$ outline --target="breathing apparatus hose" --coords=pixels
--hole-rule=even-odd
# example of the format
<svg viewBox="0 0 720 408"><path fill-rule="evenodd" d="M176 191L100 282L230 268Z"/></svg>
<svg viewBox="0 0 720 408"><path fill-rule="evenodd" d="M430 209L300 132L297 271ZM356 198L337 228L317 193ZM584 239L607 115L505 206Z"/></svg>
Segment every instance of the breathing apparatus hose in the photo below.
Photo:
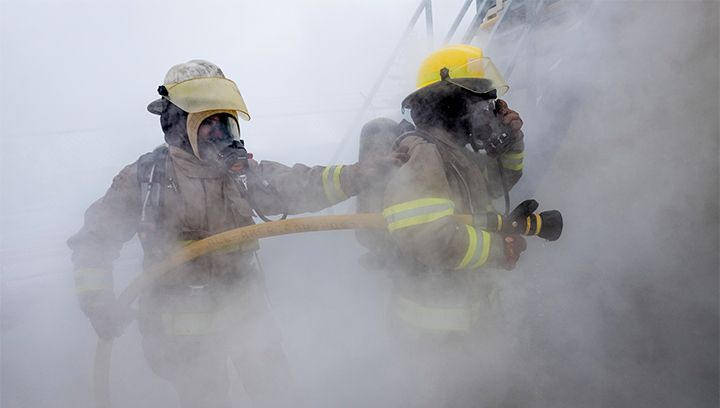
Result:
<svg viewBox="0 0 720 408"><path fill-rule="evenodd" d="M199 256L231 246L258 239L274 236L317 231L356 229L375 229L386 228L387 224L381 214L351 214L349 215L340 215L318 216L281 220L252 225L228 231L200 240L182 248L165 259L142 272L118 297L120 304L129 308L138 296L149 286L158 279L173 269ZM110 358L114 340L99 339L96 351L93 377L94 385L95 408L111 408L109 385ZM465 224L472 225L478 219L472 215L454 215L455 220Z"/></svg>

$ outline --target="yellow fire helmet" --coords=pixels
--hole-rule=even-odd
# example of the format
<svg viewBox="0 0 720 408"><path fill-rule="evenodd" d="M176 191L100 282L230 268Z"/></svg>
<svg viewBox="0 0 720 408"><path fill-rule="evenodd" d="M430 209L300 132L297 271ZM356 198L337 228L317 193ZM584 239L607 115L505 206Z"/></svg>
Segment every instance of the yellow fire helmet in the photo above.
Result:
<svg viewBox="0 0 720 408"><path fill-rule="evenodd" d="M417 84L417 89L402 101L402 107L412 109L412 105L417 96L425 94L443 82L447 82L460 87L476 94L486 94L489 99L499 98L507 92L508 86L500 73L490 58L484 57L481 49L468 45L461 44L442 47L431 54L423 61L418 71Z"/></svg>

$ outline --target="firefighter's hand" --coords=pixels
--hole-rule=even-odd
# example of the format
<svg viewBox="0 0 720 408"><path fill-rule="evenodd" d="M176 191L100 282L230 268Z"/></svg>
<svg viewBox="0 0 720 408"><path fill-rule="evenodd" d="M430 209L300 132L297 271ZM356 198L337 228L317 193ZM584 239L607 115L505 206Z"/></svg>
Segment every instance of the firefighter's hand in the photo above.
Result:
<svg viewBox="0 0 720 408"><path fill-rule="evenodd" d="M500 262L499 266L506 270L513 270L515 267L521 253L527 249L526 241L520 234L511 234L507 235L503 234L502 236L504 249L503 258Z"/></svg>
<svg viewBox="0 0 720 408"><path fill-rule="evenodd" d="M523 140L524 135L521 129L523 122L519 115L516 111L509 109L507 103L499 98L495 103L495 110L500 122L502 128L506 133L512 137L515 143Z"/></svg>
<svg viewBox="0 0 720 408"><path fill-rule="evenodd" d="M409 160L409 148L406 146L401 146L387 156L375 155L368 159L361 161L349 166L350 176L358 189L361 190L371 186L374 182L383 177L389 171L393 168L400 166Z"/></svg>
<svg viewBox="0 0 720 408"><path fill-rule="evenodd" d="M118 301L113 299L93 304L90 308L86 309L86 314L89 318L97 335L102 339L109 340L120 336L131 322L135 316L136 312L129 307L121 305Z"/></svg>

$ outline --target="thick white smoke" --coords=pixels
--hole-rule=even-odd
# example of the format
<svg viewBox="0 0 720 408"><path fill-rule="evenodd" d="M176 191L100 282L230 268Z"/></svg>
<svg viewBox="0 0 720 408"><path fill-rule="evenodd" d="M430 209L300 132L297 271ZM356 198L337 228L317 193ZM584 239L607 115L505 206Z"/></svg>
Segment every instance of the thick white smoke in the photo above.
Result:
<svg viewBox="0 0 720 408"><path fill-rule="evenodd" d="M565 217L564 235L554 244L530 238L516 271L498 273L510 332L521 347L507 363L517 367L511 400L519 406L546 407L664 406L718 406L718 268L720 99L718 2L600 2L592 17L557 43L538 43L537 56L540 67L546 55L576 44L556 68L558 75L538 78L543 87L553 77L553 100L540 100L535 110L517 78L524 77L521 65L509 80L511 89L504 99L524 117L527 148L524 179L511 196L514 204L531 197L540 201L540 210L559 209ZM2 323L0 343L0 405L4 407L92 407L92 365L96 336L76 303L70 259L64 241L81 226L83 210L103 193L118 170L163 141L156 117L144 111L169 66L198 57L217 63L239 86L254 119L240 126L255 158L328 165L354 115L401 34L418 2L291 2L269 5L240 3L34 2L0 2L0 126L2 282ZM349 231L272 238L260 243L269 296L299 388L311 407L365 407L383 404L390 357L383 326L389 281L383 272L365 272L356 262L363 250ZM142 357L137 326L133 324L115 344L111 370L112 393L117 406L170 407L179 405L173 388L150 371ZM427 52L421 24L400 57L410 73L396 82L408 92L414 87L414 70ZM127 285L139 272L141 248L135 239L125 247L115 269L116 292ZM436 46L462 1L434 2ZM374 106L376 114L399 118L399 94L383 93ZM233 377L232 396L238 406L250 406L237 377ZM351 163L357 154L355 138L340 155L340 162ZM350 205L334 210L338 213L353 211Z"/></svg>

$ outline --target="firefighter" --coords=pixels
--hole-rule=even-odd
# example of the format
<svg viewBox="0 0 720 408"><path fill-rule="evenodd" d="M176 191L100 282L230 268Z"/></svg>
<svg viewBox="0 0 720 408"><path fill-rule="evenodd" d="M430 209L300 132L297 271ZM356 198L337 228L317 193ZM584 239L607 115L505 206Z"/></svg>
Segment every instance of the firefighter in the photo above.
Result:
<svg viewBox="0 0 720 408"><path fill-rule="evenodd" d="M229 230L253 224L254 211L260 216L318 211L357 194L361 186L372 180L376 171L397 162L394 158L386 157L347 166L311 167L297 164L291 168L274 162L251 160L239 135L238 119L250 120L248 111L235 83L227 79L219 67L209 61L193 60L170 68L158 92L163 96L148 105L148 111L159 116L166 143L123 169L114 179L108 191L86 211L83 228L68 240L75 271L76 290L80 306L100 338L111 339L120 335L133 318L133 312L116 301L113 284L113 261L118 258L121 247L137 233L143 246L145 269L192 242ZM253 260L259 244L255 241L196 258L165 275L139 297L138 313L144 356L154 373L170 382L178 393L182 407L231 407L227 361L231 360L255 407L290 407L302 405L302 400L292 378L288 361L281 347L281 334L266 303L263 277Z"/></svg>
<svg viewBox="0 0 720 408"><path fill-rule="evenodd" d="M393 290L387 313L387 327L391 344L399 369L393 376L399 406L436 407L496 406L503 398L507 368L502 359L506 340L502 335L502 311L492 269L512 270L526 246L522 236L487 232L484 225L465 225L454 220L452 214L472 214L484 222L486 212L493 211L492 202L515 184L522 174L524 144L521 117L499 98L507 89L507 85L489 58L484 57L480 49L465 44L439 48L424 60L418 72L417 89L403 100L402 107L410 110L415 130L407 122L399 127L385 118L367 124L363 132L395 135L394 148L407 147L410 160L389 176L381 194L377 195L388 227L386 239L394 245L386 246L380 263L389 269L393 284Z"/></svg>

